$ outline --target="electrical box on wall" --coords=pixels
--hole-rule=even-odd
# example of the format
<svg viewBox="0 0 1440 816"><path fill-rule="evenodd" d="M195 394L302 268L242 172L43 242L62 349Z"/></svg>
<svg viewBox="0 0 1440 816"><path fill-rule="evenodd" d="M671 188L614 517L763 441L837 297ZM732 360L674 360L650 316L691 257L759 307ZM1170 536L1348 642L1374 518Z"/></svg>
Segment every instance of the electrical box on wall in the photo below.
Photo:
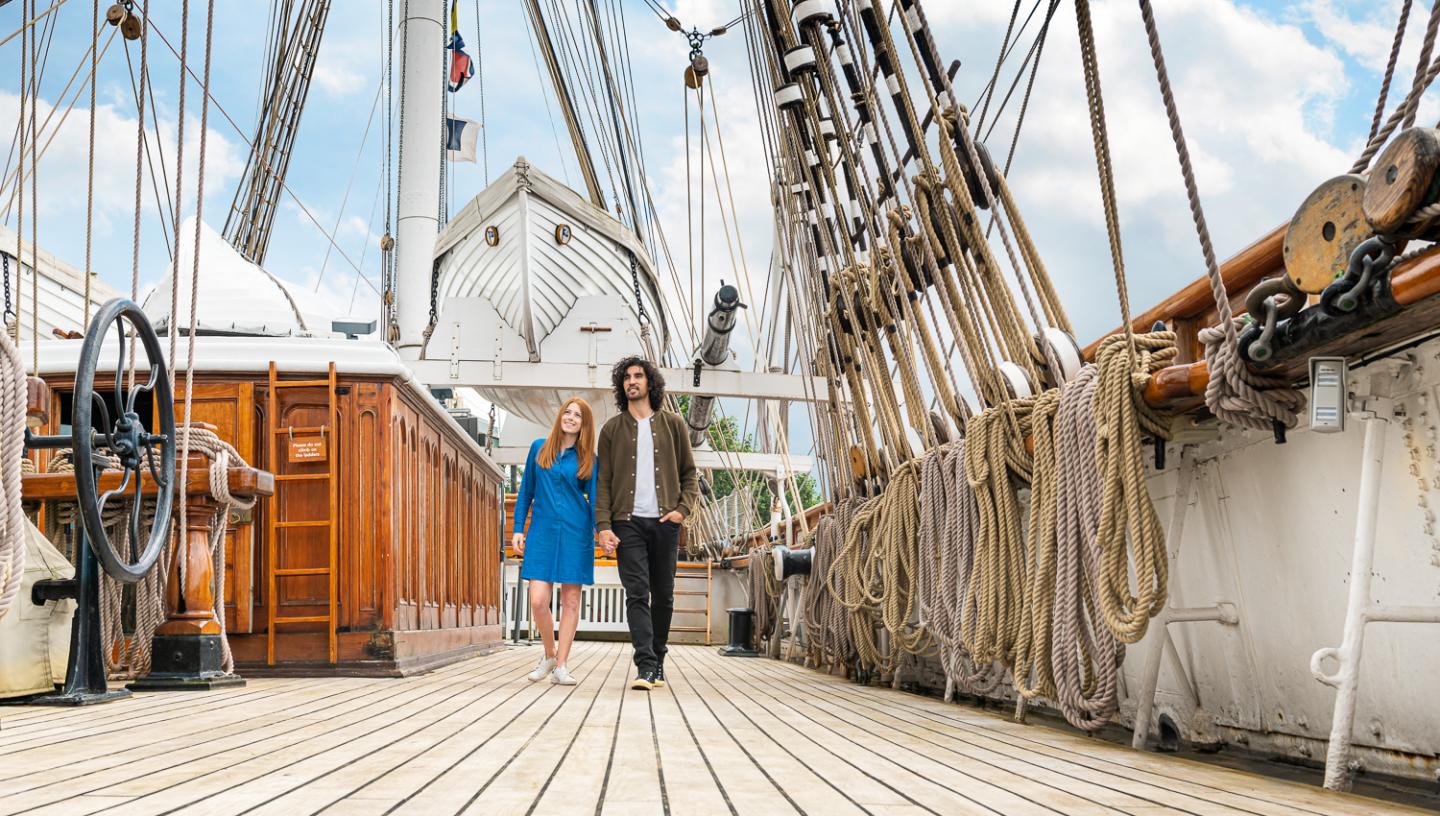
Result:
<svg viewBox="0 0 1440 816"><path fill-rule="evenodd" d="M1312 431L1323 433L1335 433L1344 431L1348 395L1346 358L1340 357L1314 357L1309 360L1311 390L1310 401L1310 427Z"/></svg>

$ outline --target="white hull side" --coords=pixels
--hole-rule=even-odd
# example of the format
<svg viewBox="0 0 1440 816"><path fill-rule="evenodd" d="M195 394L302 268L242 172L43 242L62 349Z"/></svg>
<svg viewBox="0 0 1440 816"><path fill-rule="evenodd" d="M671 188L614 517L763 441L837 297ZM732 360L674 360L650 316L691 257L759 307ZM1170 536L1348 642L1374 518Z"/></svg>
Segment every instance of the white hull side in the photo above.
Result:
<svg viewBox="0 0 1440 816"><path fill-rule="evenodd" d="M1238 626L1210 622L1172 623L1169 629L1199 702L1198 717L1189 716L1192 695L1170 665L1163 663L1155 712L1168 714L1186 736L1232 740L1245 732L1252 747L1323 762L1337 692L1310 675L1311 656L1320 649L1341 644L1351 569L1364 427L1353 419L1343 434L1320 434L1297 428L1284 446L1275 445L1268 434L1227 431L1224 440L1196 447L1196 478L1170 584L1172 606L1199 607L1230 600L1239 610ZM1440 766L1440 705L1434 702L1435 677L1440 676L1440 627L1422 624L1372 623L1367 629L1353 736L1356 755L1369 770L1431 777ZM1425 606L1440 605L1440 546L1427 524L1406 438L1405 419L1397 416L1386 438L1371 603ZM1420 452L1419 472L1427 487L1424 501L1433 502L1436 471L1431 438L1437 427L1433 411L1424 412L1440 378L1421 375L1415 392L1396 401L1409 415L1410 433ZM1156 627L1126 654L1124 711L1132 720L1146 652L1160 642ZM1150 476L1150 488L1162 520L1170 519L1178 477L1177 446L1171 446L1167 471ZM1434 359L1440 344L1430 343L1417 350L1421 359Z"/></svg>

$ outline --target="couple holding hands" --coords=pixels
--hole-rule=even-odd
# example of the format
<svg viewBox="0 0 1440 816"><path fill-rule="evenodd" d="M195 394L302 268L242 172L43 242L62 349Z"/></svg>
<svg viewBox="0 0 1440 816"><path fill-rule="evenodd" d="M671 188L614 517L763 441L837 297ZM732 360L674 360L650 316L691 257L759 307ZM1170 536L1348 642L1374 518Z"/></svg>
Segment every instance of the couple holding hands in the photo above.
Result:
<svg viewBox="0 0 1440 816"><path fill-rule="evenodd" d="M532 442L515 506L513 547L523 558L521 578L529 581L532 615L541 632L545 652L527 678L535 683L548 677L558 685L575 685L566 663L578 623L581 586L593 583L595 537L606 554L615 556L626 595L627 621L634 651L636 676L629 687L646 690L664 686L664 663L672 615L680 527L698 501L699 489L686 421L663 408L664 379L656 366L638 355L618 362L612 372L612 388L619 413L605 423L596 442L592 409L579 397L564 402L548 436ZM560 622L558 643L550 607L554 585L560 585Z"/></svg>

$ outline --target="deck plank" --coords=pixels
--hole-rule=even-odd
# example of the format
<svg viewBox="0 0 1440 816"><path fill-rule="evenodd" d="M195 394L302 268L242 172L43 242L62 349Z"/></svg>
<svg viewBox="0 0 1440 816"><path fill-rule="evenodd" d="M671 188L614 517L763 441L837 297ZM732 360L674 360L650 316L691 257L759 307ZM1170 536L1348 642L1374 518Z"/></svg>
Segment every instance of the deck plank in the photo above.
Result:
<svg viewBox="0 0 1440 816"><path fill-rule="evenodd" d="M577 735L594 714L604 720L608 711L595 712L601 690L625 681L628 666L619 644L607 644L607 648L597 656L594 669L584 674L572 672L581 683L564 691L567 697L559 712L509 757L506 766L494 775L468 804L463 812L469 814L523 814L531 809L552 784L568 795L580 794L573 780L556 777L556 771L566 758ZM597 785L591 793L598 800L599 790Z"/></svg>
<svg viewBox="0 0 1440 816"><path fill-rule="evenodd" d="M628 647L615 643L615 669L597 692L594 706L568 747L568 751L555 769L547 787L534 804L534 813L567 816L574 814L595 814L599 809L600 799L607 780L608 761L620 707L625 696L632 666Z"/></svg>
<svg viewBox="0 0 1440 816"><path fill-rule="evenodd" d="M1327 816L1424 813L1420 810L1193 761L1144 752L1058 729L1016 723L998 714L940 702L933 698L852 684L843 680L769 660L761 669L772 681L789 682L795 690L823 695L827 705L866 709L866 715L901 714L908 724L922 723L943 733L948 729L951 739L979 739L1011 754L1033 753L1035 762L1057 767L1069 765L1112 787L1144 785L1148 796L1158 791L1181 796L1176 801L1152 803L1172 808L1174 812L1198 809L1198 801L1228 807L1233 811L1268 814L1320 814Z"/></svg>
<svg viewBox="0 0 1440 816"><path fill-rule="evenodd" d="M778 786L762 772L724 728L704 701L687 667L686 657L691 650L672 647L667 660L667 685L693 731L696 744L704 751L730 803L738 813L761 813L768 814L800 812Z"/></svg>
<svg viewBox="0 0 1440 816"><path fill-rule="evenodd" d="M514 648L411 678L257 679L244 689L207 693L156 693L90 709L0 709L0 814L177 813L368 814L767 814L1098 814L1228 816L1420 814L1424 811L1221 767L1131 749L1042 724L1018 724L1000 714L846 680L774 660L721 658L712 647L675 647L670 654L667 689L629 691L629 644L581 642L570 660L580 684L571 688L524 681L539 647Z"/></svg>
<svg viewBox="0 0 1440 816"><path fill-rule="evenodd" d="M649 710L648 691L628 689L628 683L634 676L633 664L622 680L627 686L618 706L615 728L607 758L607 772L602 783L602 799L599 816L657 816L670 812L663 780L664 771L654 739Z"/></svg>

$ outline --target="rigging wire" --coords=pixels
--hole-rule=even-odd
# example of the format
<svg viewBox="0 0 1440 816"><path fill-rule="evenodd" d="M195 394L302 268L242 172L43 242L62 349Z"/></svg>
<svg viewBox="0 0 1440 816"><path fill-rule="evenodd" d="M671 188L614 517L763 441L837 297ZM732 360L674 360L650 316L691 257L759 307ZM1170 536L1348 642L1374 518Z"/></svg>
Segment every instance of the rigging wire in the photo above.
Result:
<svg viewBox="0 0 1440 816"><path fill-rule="evenodd" d="M527 39L529 43L540 91L540 95L544 103L554 140L558 160L567 186L572 186L569 171L564 152L561 147L550 101L549 95L544 92L544 76L541 70L538 54L535 43L537 35L536 28L530 19L529 9L523 18L530 36Z"/></svg>
<svg viewBox="0 0 1440 816"><path fill-rule="evenodd" d="M362 134L362 138L345 189L332 231L338 233L359 167L367 145L370 132L375 118L384 84L383 77L377 85L376 93ZM333 245L327 245L321 268L318 273L313 291L318 293L327 269Z"/></svg>
<svg viewBox="0 0 1440 816"><path fill-rule="evenodd" d="M358 266L343 249L338 246L335 238L320 222L309 208L287 183L281 182L281 189L291 196L300 210L322 235L334 246L334 250L357 274L361 274ZM253 147L249 138L230 115L221 102L211 92L206 94L207 98L222 115L241 141L248 147ZM154 26L154 31L170 51L179 58L180 54L165 36L163 32L158 26ZM362 276L365 283L378 295L379 290L373 282ZM182 61L186 73L198 82L193 70ZM179 173L177 169L177 196L179 185Z"/></svg>

